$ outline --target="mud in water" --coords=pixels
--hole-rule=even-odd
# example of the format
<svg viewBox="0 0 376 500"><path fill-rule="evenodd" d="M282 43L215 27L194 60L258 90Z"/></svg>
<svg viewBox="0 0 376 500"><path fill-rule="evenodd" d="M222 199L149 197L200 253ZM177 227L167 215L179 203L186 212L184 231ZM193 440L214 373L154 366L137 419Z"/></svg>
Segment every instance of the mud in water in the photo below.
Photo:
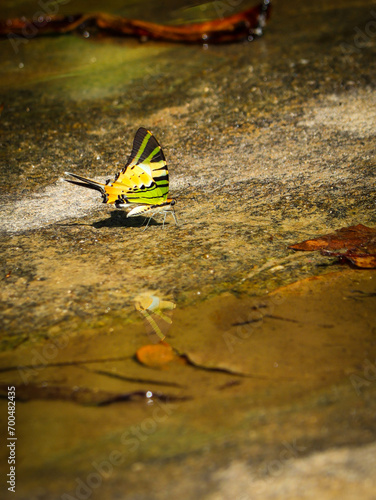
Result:
<svg viewBox="0 0 376 500"><path fill-rule="evenodd" d="M141 346L160 342L149 319L126 324L122 318L110 315L101 324L81 324L77 330L57 331L46 340L22 346L1 356L3 385L16 385L19 399L17 429L23 440L18 449L18 460L23 478L22 499L31 494L74 491L78 479L85 481L96 465L116 456L118 460L95 498L113 498L122 483L132 484L132 495L162 489L172 495L176 487L168 473L150 474L155 468L163 467L177 475L190 466L193 456L199 471L206 470L207 485L185 485L187 495L197 494L202 488L208 498L217 498L214 492L234 488L233 482L243 481L246 470L256 481L247 487L248 494L268 493L271 483L279 478L272 467L290 472L292 460L299 461L316 450L371 442L375 429L369 418L374 410L375 314L370 310L374 300L374 276L367 271L348 271L300 281L253 300L227 293L194 305L151 314L151 318L166 332L166 340L181 357L157 369L141 365L134 355ZM35 458L31 464L28 458L31 453Z"/></svg>

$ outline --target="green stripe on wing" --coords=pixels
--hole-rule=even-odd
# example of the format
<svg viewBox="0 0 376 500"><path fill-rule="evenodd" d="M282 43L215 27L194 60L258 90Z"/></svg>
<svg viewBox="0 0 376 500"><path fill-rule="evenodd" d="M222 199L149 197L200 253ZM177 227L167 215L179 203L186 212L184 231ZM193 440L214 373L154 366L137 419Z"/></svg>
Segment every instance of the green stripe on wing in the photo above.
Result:
<svg viewBox="0 0 376 500"><path fill-rule="evenodd" d="M118 199L119 202L125 201L129 203L150 204L157 204L165 202L167 198L169 189L169 180L167 164L161 147L153 135L146 128L140 128L137 132L134 139L132 151L125 167L120 173L113 184L113 187L123 185L124 188Z"/></svg>

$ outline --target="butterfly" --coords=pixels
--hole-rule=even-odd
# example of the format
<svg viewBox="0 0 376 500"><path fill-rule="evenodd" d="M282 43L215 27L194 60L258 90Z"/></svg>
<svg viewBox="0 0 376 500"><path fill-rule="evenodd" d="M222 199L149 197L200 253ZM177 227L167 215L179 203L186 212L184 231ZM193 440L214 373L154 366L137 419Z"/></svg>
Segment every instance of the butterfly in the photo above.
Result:
<svg viewBox="0 0 376 500"><path fill-rule="evenodd" d="M105 184L95 181L73 173L65 172L66 175L70 175L74 179L65 179L67 182L100 191L102 195L103 202L107 204L115 204L116 208L131 208L126 217L133 217L141 215L149 217L145 230L156 213L164 213L163 228L166 219L167 213L171 212L177 225L177 221L174 209L175 199L168 198L169 186L169 178L167 164L161 147L150 131L142 127L135 134L132 150L125 166L115 177L115 181L107 180Z"/></svg>

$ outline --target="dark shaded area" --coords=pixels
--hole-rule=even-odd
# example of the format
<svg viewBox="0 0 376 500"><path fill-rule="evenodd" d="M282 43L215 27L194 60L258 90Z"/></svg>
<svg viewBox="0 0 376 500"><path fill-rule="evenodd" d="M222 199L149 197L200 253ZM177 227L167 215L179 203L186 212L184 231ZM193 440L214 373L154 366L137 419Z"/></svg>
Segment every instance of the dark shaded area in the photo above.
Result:
<svg viewBox="0 0 376 500"><path fill-rule="evenodd" d="M157 221L153 219L149 222L149 218L140 216L138 217L127 218L127 214L120 210L115 210L110 213L110 217L93 223L92 225L97 229L108 227L142 227L149 223L149 226L163 226L163 223Z"/></svg>
<svg viewBox="0 0 376 500"><path fill-rule="evenodd" d="M56 400L71 401L82 405L105 406L115 403L124 402L133 402L143 400L147 401L150 397L146 391L141 390L123 393L113 393L104 391L100 391L86 387L80 387L74 388L67 386L61 386L47 385L43 386L31 384L25 385L18 385L16 400L22 402L38 399L47 400ZM180 398L172 395L168 395L160 392L153 392L153 398L163 402L176 401L184 401L188 399L187 397ZM8 389L8 385L0 387L0 398L7 399Z"/></svg>

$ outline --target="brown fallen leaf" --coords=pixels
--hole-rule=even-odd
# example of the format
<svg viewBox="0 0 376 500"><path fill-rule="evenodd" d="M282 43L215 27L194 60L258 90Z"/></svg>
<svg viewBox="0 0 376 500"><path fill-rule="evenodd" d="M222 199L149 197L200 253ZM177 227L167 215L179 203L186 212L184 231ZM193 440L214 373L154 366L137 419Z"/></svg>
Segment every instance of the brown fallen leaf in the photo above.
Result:
<svg viewBox="0 0 376 500"><path fill-rule="evenodd" d="M340 260L347 261L351 262L354 265L359 268L370 269L376 269L376 254L365 254L363 255L347 253L348 254L343 254L335 253L334 256L340 257Z"/></svg>
<svg viewBox="0 0 376 500"><path fill-rule="evenodd" d="M287 247L296 250L311 251L320 250L323 255L334 256L339 257L341 261L353 264L357 267L369 269L376 268L376 229L365 226L359 223L358 225L342 228L333 233L299 243L291 245ZM344 252L336 252L333 250L344 250Z"/></svg>
<svg viewBox="0 0 376 500"><path fill-rule="evenodd" d="M135 36L142 40L147 39L189 43L226 43L247 40L252 40L262 35L264 25L270 14L271 5L270 0L263 0L260 4L252 7L242 12L216 20L182 25L163 25L139 20L135 20L105 13L93 13L64 16L54 15L45 16L41 15L36 19L17 18L4 20L0 20L0 36L6 36L17 44L17 37L24 36L25 32L31 33L35 36L54 33L66 33L85 28L85 30L92 28L99 31L116 35Z"/></svg>
<svg viewBox="0 0 376 500"><path fill-rule="evenodd" d="M156 368L165 368L168 364L172 362L177 361L181 363L186 363L185 358L176 354L172 347L168 344L164 342L160 342L162 343L147 345L143 346L137 350L136 355L138 361L144 365L149 367Z"/></svg>

